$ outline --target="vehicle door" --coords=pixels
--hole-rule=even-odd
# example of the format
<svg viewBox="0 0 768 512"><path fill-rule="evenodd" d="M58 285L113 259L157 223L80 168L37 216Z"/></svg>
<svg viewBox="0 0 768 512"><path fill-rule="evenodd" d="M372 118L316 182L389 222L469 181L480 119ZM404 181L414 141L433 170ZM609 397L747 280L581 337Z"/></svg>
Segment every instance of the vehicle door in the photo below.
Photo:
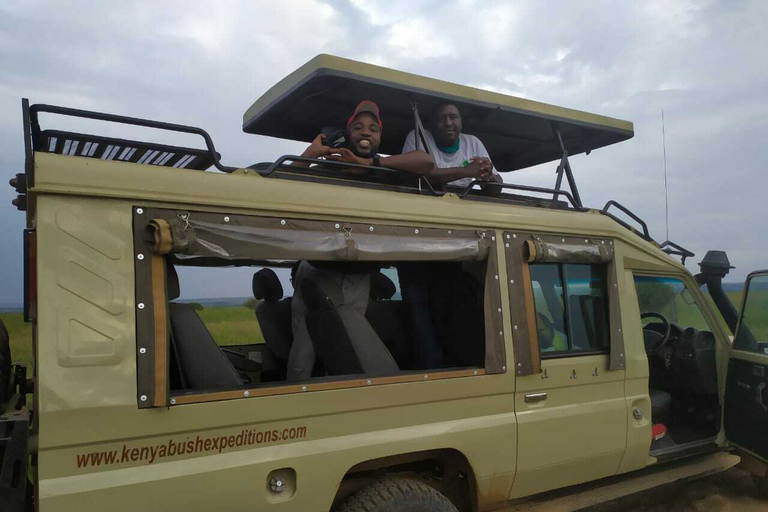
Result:
<svg viewBox="0 0 768 512"><path fill-rule="evenodd" d="M738 323L728 367L724 407L724 424L726 436L734 445L746 452L768 463L768 269L749 275L745 286L740 319Z"/></svg>
<svg viewBox="0 0 768 512"><path fill-rule="evenodd" d="M515 498L613 475L617 472L626 449L628 416L624 386L625 372L619 308L617 276L611 241L506 233L507 261L516 379L515 406L518 424L518 450L517 471L510 498ZM591 251L594 258L584 256Z"/></svg>

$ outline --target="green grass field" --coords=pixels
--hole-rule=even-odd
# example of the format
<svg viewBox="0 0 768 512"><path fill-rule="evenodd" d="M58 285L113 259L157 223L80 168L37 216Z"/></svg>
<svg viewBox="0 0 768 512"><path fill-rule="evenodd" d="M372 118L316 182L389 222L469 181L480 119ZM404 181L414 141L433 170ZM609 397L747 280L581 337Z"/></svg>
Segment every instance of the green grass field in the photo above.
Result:
<svg viewBox="0 0 768 512"><path fill-rule="evenodd" d="M13 361L23 363L31 368L33 360L32 355L32 331L31 324L23 322L23 313L11 313L9 314L0 314L0 320L2 320L9 332L12 357Z"/></svg>
<svg viewBox="0 0 768 512"><path fill-rule="evenodd" d="M746 308L746 321L755 337L759 342L768 342L768 290L754 290L749 292ZM737 309L741 308L742 292L729 292L728 295L732 302L736 305Z"/></svg>
<svg viewBox="0 0 768 512"><path fill-rule="evenodd" d="M253 310L245 307L233 307L229 308L207 308L197 312L214 338L221 345L251 344L264 342L263 336ZM11 313L7 314L0 314L0 318L6 326L9 332L13 362L25 363L31 369L32 361L32 333L31 324L24 322L22 313Z"/></svg>
<svg viewBox="0 0 768 512"><path fill-rule="evenodd" d="M263 343L264 339L255 315L254 310L244 307L233 307L229 308L208 308L198 311L198 313L214 338L221 345L230 345Z"/></svg>

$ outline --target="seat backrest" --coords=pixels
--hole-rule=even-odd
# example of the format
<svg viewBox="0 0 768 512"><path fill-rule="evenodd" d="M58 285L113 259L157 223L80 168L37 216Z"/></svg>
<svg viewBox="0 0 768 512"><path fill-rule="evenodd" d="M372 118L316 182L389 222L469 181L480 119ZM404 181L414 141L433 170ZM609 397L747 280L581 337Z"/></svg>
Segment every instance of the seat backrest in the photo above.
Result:
<svg viewBox="0 0 768 512"><path fill-rule="evenodd" d="M205 390L241 387L243 382L233 366L217 344L196 311L186 304L169 302L169 312L174 355L180 366L179 370L187 389ZM169 300L176 299L180 295L178 277L170 261L167 265L167 287Z"/></svg>
<svg viewBox="0 0 768 512"><path fill-rule="evenodd" d="M589 348L588 342L589 338L582 309L582 302L579 295L568 295L569 320L570 324L571 342L573 349L585 349Z"/></svg>
<svg viewBox="0 0 768 512"><path fill-rule="evenodd" d="M605 306L602 297L589 295L569 295L570 320L571 319L572 342L574 349L600 349L607 345L607 323L605 319Z"/></svg>
<svg viewBox="0 0 768 512"><path fill-rule="evenodd" d="M283 289L279 279L275 272L269 268L263 268L254 274L252 280L252 290L255 298L263 301L255 307L255 313L264 338L267 345L277 358L287 362L293 341L291 319L291 299L282 299Z"/></svg>
<svg viewBox="0 0 768 512"><path fill-rule="evenodd" d="M407 311L402 300L390 300L396 292L396 286L390 278L381 272L373 272L371 276L370 291L370 299L365 316L396 361L400 369L406 370L415 369L415 353L411 339L412 335L409 331Z"/></svg>
<svg viewBox="0 0 768 512"><path fill-rule="evenodd" d="M301 285L302 297L308 309L306 317L307 329L317 354L329 375L347 375L364 373L369 376L390 375L398 371L399 367L390 353L369 322L357 309L345 303L342 289L331 279L327 279L321 274L303 279Z"/></svg>

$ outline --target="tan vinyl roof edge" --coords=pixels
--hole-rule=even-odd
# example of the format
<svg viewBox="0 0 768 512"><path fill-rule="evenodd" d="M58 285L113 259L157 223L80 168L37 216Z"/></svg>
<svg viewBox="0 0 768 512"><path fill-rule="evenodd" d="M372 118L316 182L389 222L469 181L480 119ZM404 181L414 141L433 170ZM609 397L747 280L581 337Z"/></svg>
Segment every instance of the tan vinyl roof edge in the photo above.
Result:
<svg viewBox="0 0 768 512"><path fill-rule="evenodd" d="M626 132L634 134L633 122L600 115L489 91L374 65L325 54L320 54L281 80L262 95L243 115L243 130L247 131L248 125L271 105L317 73L327 72L346 73L387 83L404 88L418 89L424 92L439 96L451 97L468 102L485 104L489 107L495 106L526 114L562 120L610 130Z"/></svg>

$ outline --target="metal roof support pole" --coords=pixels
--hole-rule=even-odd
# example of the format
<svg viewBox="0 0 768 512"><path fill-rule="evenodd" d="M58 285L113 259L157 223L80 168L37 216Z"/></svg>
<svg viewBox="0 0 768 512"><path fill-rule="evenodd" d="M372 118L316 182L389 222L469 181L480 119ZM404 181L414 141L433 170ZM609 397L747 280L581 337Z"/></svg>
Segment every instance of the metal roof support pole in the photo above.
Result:
<svg viewBox="0 0 768 512"><path fill-rule="evenodd" d="M563 162L562 156L561 159L556 169L556 183L554 189L559 191L561 188L564 167ZM558 196L556 193L553 197L553 201L556 201Z"/></svg>
<svg viewBox="0 0 768 512"><path fill-rule="evenodd" d="M559 190L561 186L563 173L565 174L574 199L579 207L583 207L583 206L568 159L568 152L564 145L564 144L561 134L557 125L553 123L553 129L557 137L563 153L557 172L558 174L555 189Z"/></svg>
<svg viewBox="0 0 768 512"><path fill-rule="evenodd" d="M420 118L418 110L418 105L416 101L412 99L411 103L412 109L414 113L414 124L415 150L422 150L429 154L430 152L428 147L426 143L425 134L424 135L425 129Z"/></svg>

